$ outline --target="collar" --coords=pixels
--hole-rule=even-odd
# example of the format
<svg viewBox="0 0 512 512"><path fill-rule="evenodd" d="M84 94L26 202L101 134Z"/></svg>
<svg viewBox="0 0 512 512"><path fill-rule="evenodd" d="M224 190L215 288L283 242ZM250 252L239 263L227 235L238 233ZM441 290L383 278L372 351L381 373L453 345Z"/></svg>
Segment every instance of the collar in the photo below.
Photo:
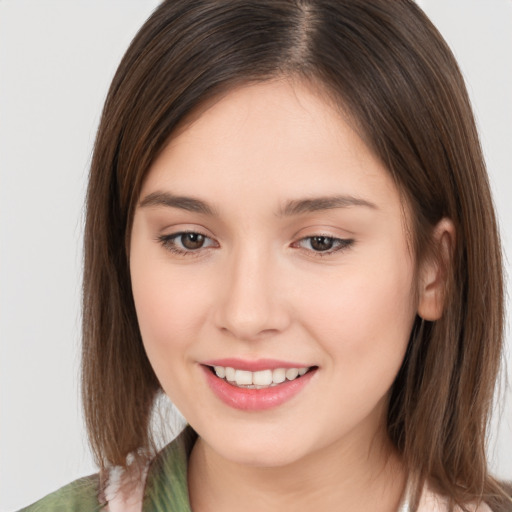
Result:
<svg viewBox="0 0 512 512"><path fill-rule="evenodd" d="M188 490L187 476L188 460L193 446L197 438L197 433L188 425L176 439L164 448L151 463L148 472L143 504L143 512L163 511L184 512L191 512Z"/></svg>

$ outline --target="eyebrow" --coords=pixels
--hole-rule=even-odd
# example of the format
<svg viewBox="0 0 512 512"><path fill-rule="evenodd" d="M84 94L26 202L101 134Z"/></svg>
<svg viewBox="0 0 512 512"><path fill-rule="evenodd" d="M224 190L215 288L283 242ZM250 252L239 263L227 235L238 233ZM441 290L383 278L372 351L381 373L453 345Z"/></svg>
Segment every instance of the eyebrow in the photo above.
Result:
<svg viewBox="0 0 512 512"><path fill-rule="evenodd" d="M139 204L140 207L159 206L171 207L202 214L212 216L216 215L215 210L205 202L191 197L174 195L170 193L157 191L146 196Z"/></svg>
<svg viewBox="0 0 512 512"><path fill-rule="evenodd" d="M314 198L308 199L310 198L289 201L278 213L279 216L290 216L299 215L305 213L309 213L317 211L358 206L366 207L372 209L379 209L375 204L363 199L350 196L340 195L342 196L333 196Z"/></svg>
<svg viewBox="0 0 512 512"><path fill-rule="evenodd" d="M372 209L378 209L375 204L363 199L350 196L341 195L343 196L332 196L313 198L308 198L288 201L279 211L277 215L279 217L295 216L302 214L325 210L358 206L366 207ZM140 202L139 207L161 206L182 209L188 211L211 216L218 216L216 210L206 202L192 197L175 195L168 192L157 191L148 195Z"/></svg>

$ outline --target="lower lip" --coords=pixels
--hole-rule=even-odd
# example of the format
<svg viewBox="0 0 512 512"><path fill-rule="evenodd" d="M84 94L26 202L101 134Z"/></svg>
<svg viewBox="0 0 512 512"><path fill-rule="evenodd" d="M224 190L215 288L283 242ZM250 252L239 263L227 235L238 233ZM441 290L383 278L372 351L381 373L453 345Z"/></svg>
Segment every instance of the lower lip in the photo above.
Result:
<svg viewBox="0 0 512 512"><path fill-rule="evenodd" d="M209 367L201 366L204 372L209 386L219 399L229 406L236 409L248 411L259 411L273 408L281 405L289 400L300 392L310 381L316 369L311 370L301 377L297 378L292 381L286 381L278 385L262 389L258 389L240 388L230 384L226 380L218 378Z"/></svg>

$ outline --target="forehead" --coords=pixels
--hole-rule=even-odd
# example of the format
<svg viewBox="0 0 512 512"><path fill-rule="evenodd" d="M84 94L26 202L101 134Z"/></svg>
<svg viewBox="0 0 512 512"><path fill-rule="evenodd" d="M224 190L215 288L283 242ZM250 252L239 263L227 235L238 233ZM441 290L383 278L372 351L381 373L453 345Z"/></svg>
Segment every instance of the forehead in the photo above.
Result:
<svg viewBox="0 0 512 512"><path fill-rule="evenodd" d="M266 208L276 210L283 202L297 198L338 195L360 197L372 203L379 202L382 210L398 208L400 201L398 191L385 167L366 145L339 110L311 87L304 84L287 80L276 80L240 87L218 97L188 119L176 133L151 167L143 187L141 197L161 190L180 195L198 195L226 210Z"/></svg>

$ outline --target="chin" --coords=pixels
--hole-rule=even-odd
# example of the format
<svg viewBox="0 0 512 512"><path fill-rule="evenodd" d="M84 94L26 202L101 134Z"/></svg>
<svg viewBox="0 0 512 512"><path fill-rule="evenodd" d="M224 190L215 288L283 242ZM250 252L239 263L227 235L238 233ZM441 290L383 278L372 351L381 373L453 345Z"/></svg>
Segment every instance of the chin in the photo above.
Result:
<svg viewBox="0 0 512 512"><path fill-rule="evenodd" d="M286 466L295 462L304 456L307 451L306 443L298 430L292 433L273 424L273 428L267 428L263 424L247 429L242 428L234 429L222 429L218 433L206 432L202 438L219 456L233 463L251 467L265 467L269 468Z"/></svg>
<svg viewBox="0 0 512 512"><path fill-rule="evenodd" d="M297 462L301 455L298 452L297 448L286 449L285 447L277 451L273 449L256 449L246 446L233 446L226 448L224 446L219 454L233 463L247 467L262 468L273 468L284 467Z"/></svg>

